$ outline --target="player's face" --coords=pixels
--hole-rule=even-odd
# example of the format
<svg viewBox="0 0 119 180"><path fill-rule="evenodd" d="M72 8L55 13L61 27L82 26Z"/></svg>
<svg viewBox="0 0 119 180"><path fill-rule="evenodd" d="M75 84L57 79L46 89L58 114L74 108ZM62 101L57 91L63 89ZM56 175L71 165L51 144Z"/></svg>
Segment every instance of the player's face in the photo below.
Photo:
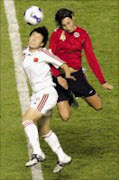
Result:
<svg viewBox="0 0 119 180"><path fill-rule="evenodd" d="M62 20L62 28L69 33L72 33L75 29L76 27L74 23L74 18L70 19L72 18L67 17L63 19Z"/></svg>
<svg viewBox="0 0 119 180"><path fill-rule="evenodd" d="M29 38L29 47L32 49L37 49L43 45L43 35L39 33L35 32L33 32L31 36Z"/></svg>

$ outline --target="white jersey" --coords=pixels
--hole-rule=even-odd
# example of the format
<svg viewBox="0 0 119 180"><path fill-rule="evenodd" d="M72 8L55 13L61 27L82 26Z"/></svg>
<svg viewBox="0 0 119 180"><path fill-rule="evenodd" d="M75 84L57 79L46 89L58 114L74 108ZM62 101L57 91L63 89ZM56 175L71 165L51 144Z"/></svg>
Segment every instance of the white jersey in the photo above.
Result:
<svg viewBox="0 0 119 180"><path fill-rule="evenodd" d="M38 51L34 52L30 52L28 46L23 52L23 59L22 61L23 67L26 73L33 91L33 92L37 92L49 86L55 86L55 84L52 79L52 75L50 69L50 65L48 64L51 64L56 68L58 69L63 63L66 63L59 58L51 53L45 48L40 48Z"/></svg>

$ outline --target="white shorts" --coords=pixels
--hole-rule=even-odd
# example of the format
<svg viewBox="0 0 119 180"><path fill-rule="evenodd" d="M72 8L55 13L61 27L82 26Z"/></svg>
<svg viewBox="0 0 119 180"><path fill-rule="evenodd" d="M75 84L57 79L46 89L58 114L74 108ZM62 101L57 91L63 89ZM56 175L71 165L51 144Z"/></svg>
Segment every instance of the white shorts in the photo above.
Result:
<svg viewBox="0 0 119 180"><path fill-rule="evenodd" d="M30 107L34 108L36 109L44 115L46 116L51 114L53 107L57 104L58 96L57 92L54 87L51 86L39 91L40 92L35 93L31 96L31 100Z"/></svg>

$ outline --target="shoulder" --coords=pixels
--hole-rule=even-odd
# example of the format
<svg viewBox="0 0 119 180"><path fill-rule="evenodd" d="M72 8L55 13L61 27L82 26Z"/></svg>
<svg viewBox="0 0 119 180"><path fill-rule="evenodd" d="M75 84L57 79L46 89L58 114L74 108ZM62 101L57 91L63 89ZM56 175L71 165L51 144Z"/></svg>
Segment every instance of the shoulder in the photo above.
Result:
<svg viewBox="0 0 119 180"><path fill-rule="evenodd" d="M54 29L54 31L52 33L52 35L60 35L62 31L62 29L58 28Z"/></svg>
<svg viewBox="0 0 119 180"><path fill-rule="evenodd" d="M76 32L77 30L80 34L84 34L84 35L88 33L87 30L86 30L81 27L77 26Z"/></svg>
<svg viewBox="0 0 119 180"><path fill-rule="evenodd" d="M28 46L24 47L22 50L23 54L25 54L28 50Z"/></svg>
<svg viewBox="0 0 119 180"><path fill-rule="evenodd" d="M39 50L38 50L40 54L45 55L43 56L47 55L51 55L51 52L45 48L39 48Z"/></svg>
<svg viewBox="0 0 119 180"><path fill-rule="evenodd" d="M76 33L77 32L81 35L79 36L83 39L83 43L89 36L88 31L78 26L77 25Z"/></svg>

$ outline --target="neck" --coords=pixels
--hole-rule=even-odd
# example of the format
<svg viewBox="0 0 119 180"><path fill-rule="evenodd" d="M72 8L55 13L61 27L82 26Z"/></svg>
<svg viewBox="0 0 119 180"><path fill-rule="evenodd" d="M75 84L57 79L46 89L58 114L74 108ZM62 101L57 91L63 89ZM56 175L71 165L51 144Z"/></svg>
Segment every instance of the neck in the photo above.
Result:
<svg viewBox="0 0 119 180"><path fill-rule="evenodd" d="M75 25L74 30L75 31L77 27L77 25Z"/></svg>
<svg viewBox="0 0 119 180"><path fill-rule="evenodd" d="M38 48L34 48L36 49L29 47L29 51L32 52L37 52L40 47Z"/></svg>

